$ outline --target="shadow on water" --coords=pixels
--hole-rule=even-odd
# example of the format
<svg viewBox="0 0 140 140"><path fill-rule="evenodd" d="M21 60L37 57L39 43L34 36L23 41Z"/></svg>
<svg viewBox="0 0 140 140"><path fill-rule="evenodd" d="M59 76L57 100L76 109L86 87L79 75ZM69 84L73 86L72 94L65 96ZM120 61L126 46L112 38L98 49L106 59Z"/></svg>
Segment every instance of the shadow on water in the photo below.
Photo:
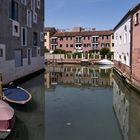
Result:
<svg viewBox="0 0 140 140"><path fill-rule="evenodd" d="M18 110L24 112L33 112L35 109L36 111L37 105L36 101L32 98L31 101L30 101L27 103L23 105L18 104L10 103L11 107L12 107L16 110Z"/></svg>
<svg viewBox="0 0 140 140"><path fill-rule="evenodd" d="M27 126L25 125L23 121L18 118L16 118L16 122L13 129L11 133L5 140L29 140L29 137L28 134L29 136Z"/></svg>

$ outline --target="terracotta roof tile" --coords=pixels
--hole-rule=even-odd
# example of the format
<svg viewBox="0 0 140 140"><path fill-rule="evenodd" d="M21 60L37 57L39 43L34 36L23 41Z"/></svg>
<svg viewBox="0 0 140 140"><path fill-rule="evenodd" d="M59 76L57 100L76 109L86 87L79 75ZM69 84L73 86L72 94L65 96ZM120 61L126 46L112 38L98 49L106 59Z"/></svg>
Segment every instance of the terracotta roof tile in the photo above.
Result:
<svg viewBox="0 0 140 140"><path fill-rule="evenodd" d="M52 36L55 37L67 37L82 36L95 36L93 35L98 36L105 35L109 35L113 34L113 30L105 30L103 31L88 31L74 32L57 32Z"/></svg>

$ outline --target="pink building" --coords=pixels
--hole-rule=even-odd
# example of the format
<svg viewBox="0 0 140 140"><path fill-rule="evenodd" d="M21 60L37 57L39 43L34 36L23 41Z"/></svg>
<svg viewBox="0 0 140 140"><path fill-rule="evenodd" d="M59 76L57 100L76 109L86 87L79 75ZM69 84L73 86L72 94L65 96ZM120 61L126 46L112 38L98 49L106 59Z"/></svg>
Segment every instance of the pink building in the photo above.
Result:
<svg viewBox="0 0 140 140"><path fill-rule="evenodd" d="M113 32L112 30L100 31L96 31L95 29L89 30L91 31L86 31L85 29L78 27L80 28L75 28L71 31L67 32L63 32L59 31L54 34L51 38L51 46L50 50L60 49L68 51L72 51L72 52L76 51L83 52L88 52L90 50L97 50L97 51L105 47L110 49L110 46L112 46L112 39L111 39Z"/></svg>
<svg viewBox="0 0 140 140"><path fill-rule="evenodd" d="M140 87L140 2L132 11L132 82L136 87Z"/></svg>

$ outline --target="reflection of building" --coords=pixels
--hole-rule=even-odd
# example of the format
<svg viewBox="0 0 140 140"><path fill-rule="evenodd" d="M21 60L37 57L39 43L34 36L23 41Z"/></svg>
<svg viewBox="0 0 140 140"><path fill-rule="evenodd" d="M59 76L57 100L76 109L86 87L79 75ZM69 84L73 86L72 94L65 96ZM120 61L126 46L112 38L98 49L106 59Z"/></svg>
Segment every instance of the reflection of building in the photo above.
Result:
<svg viewBox="0 0 140 140"><path fill-rule="evenodd" d="M77 85L86 86L111 86L112 84L112 70L110 69L100 69L96 67L97 68L90 68L78 66L54 66L48 66L46 69L46 84L49 85L47 84L53 85L54 83L57 84L62 84ZM48 72L49 74L49 78L51 79L48 79Z"/></svg>
<svg viewBox="0 0 140 140"><path fill-rule="evenodd" d="M123 135L124 136L124 140L139 140L140 138L140 99L139 92L135 90L132 89L125 84L115 75L114 74L113 94L113 102L114 108L116 115L117 118Z"/></svg>
<svg viewBox="0 0 140 140"><path fill-rule="evenodd" d="M129 131L129 110L130 110L129 106L129 102L126 98L125 93L122 93L124 92L120 90L116 82L115 81L114 79L113 90L113 104L116 115L121 129L123 137L124 137L124 140L129 140L128 136L129 134L128 135Z"/></svg>
<svg viewBox="0 0 140 140"><path fill-rule="evenodd" d="M43 29L44 25L44 0L32 0L32 2L28 0L3 0L5 1L0 0L0 73L2 73L2 77L3 81L4 84L22 77L44 68L44 47L43 49L44 43Z"/></svg>

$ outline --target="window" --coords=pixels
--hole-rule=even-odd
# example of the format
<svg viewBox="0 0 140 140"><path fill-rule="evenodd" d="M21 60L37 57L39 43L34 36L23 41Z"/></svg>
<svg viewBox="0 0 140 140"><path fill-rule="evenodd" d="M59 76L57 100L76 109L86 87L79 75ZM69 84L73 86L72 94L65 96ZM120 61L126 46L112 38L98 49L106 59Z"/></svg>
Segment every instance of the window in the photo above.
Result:
<svg viewBox="0 0 140 140"><path fill-rule="evenodd" d="M98 42L98 37L92 37L93 41L94 42Z"/></svg>
<svg viewBox="0 0 140 140"><path fill-rule="evenodd" d="M66 40L68 40L68 37L66 37Z"/></svg>
<svg viewBox="0 0 140 140"><path fill-rule="evenodd" d="M66 44L66 47L68 47L68 44Z"/></svg>
<svg viewBox="0 0 140 140"><path fill-rule="evenodd" d="M112 43L112 47L114 47L114 43Z"/></svg>
<svg viewBox="0 0 140 140"><path fill-rule="evenodd" d="M42 41L43 43L44 39L44 33L42 32L40 32L40 41Z"/></svg>
<svg viewBox="0 0 140 140"><path fill-rule="evenodd" d="M40 47L37 47L37 56L40 56L41 51L40 53Z"/></svg>
<svg viewBox="0 0 140 140"><path fill-rule="evenodd" d="M22 60L23 62L22 57L22 50L15 50L14 55L15 53L15 66L18 67L22 66L22 62L23 64Z"/></svg>
<svg viewBox="0 0 140 140"><path fill-rule="evenodd" d="M73 47L73 44L71 44L70 47Z"/></svg>
<svg viewBox="0 0 140 140"><path fill-rule="evenodd" d="M101 47L104 47L104 43L101 43Z"/></svg>
<svg viewBox="0 0 140 140"><path fill-rule="evenodd" d="M104 36L102 36L102 40L104 40Z"/></svg>
<svg viewBox="0 0 140 140"><path fill-rule="evenodd" d="M0 57L3 57L3 49L0 48Z"/></svg>
<svg viewBox="0 0 140 140"><path fill-rule="evenodd" d="M86 47L86 44L84 44L84 47Z"/></svg>
<svg viewBox="0 0 140 140"><path fill-rule="evenodd" d="M85 38L87 37L83 37L83 40L87 39Z"/></svg>
<svg viewBox="0 0 140 140"><path fill-rule="evenodd" d="M88 40L90 40L90 37L88 37Z"/></svg>
<svg viewBox="0 0 140 140"><path fill-rule="evenodd" d="M27 46L27 29L25 27L21 27L21 46Z"/></svg>
<svg viewBox="0 0 140 140"><path fill-rule="evenodd" d="M106 39L109 39L109 36L106 36Z"/></svg>
<svg viewBox="0 0 140 140"><path fill-rule="evenodd" d="M135 25L139 24L139 13L136 13L135 18Z"/></svg>
<svg viewBox="0 0 140 140"><path fill-rule="evenodd" d="M62 47L62 44L60 44L60 47Z"/></svg>
<svg viewBox="0 0 140 140"><path fill-rule="evenodd" d="M110 44L108 43L106 43L106 47L110 47Z"/></svg>
<svg viewBox="0 0 140 140"><path fill-rule="evenodd" d="M20 31L19 26L19 22L15 21L12 21L12 35L18 37L20 36L20 32L19 29Z"/></svg>
<svg viewBox="0 0 140 140"><path fill-rule="evenodd" d="M31 0L31 10L34 11L35 11L35 0Z"/></svg>
<svg viewBox="0 0 140 140"><path fill-rule="evenodd" d="M32 27L32 12L29 10L27 10L27 27Z"/></svg>
<svg viewBox="0 0 140 140"><path fill-rule="evenodd" d="M76 43L81 43L81 37L78 37L77 35L76 39Z"/></svg>
<svg viewBox="0 0 140 140"><path fill-rule="evenodd" d="M21 3L25 5L27 4L27 0L21 0Z"/></svg>
<svg viewBox="0 0 140 140"><path fill-rule="evenodd" d="M33 45L36 46L38 45L38 36L37 32L33 32Z"/></svg>
<svg viewBox="0 0 140 140"><path fill-rule="evenodd" d="M70 37L70 41L71 40L74 38Z"/></svg>
<svg viewBox="0 0 140 140"><path fill-rule="evenodd" d="M13 0L12 0L11 5L11 19L18 21L18 3Z"/></svg>
<svg viewBox="0 0 140 140"><path fill-rule="evenodd" d="M37 23L37 13L35 11L33 14L33 22L36 23Z"/></svg>
<svg viewBox="0 0 140 140"><path fill-rule="evenodd" d="M87 44L87 47L91 47L91 44Z"/></svg>
<svg viewBox="0 0 140 140"><path fill-rule="evenodd" d="M37 8L40 9L41 3L41 1L39 0L37 0Z"/></svg>

